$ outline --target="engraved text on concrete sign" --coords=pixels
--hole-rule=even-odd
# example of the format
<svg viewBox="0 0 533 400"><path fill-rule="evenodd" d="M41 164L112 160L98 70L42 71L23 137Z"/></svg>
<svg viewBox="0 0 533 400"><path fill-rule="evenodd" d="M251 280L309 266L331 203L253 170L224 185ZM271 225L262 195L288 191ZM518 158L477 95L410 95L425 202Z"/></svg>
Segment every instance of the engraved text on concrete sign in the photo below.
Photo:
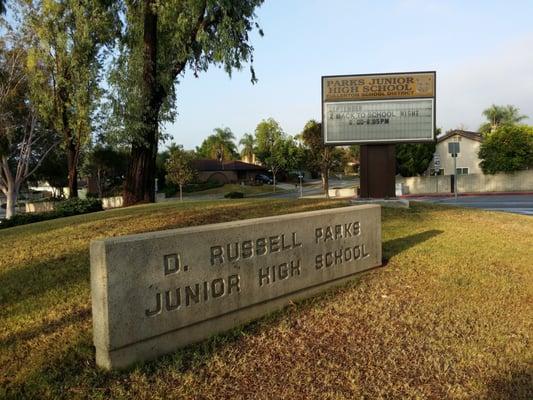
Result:
<svg viewBox="0 0 533 400"><path fill-rule="evenodd" d="M108 368L122 367L141 360L153 358L179 347L202 339L283 306L290 300L304 298L356 273L381 264L380 206L354 206L343 208L157 232L95 241L91 245L91 284L93 303L94 340L97 352L97 364Z"/></svg>

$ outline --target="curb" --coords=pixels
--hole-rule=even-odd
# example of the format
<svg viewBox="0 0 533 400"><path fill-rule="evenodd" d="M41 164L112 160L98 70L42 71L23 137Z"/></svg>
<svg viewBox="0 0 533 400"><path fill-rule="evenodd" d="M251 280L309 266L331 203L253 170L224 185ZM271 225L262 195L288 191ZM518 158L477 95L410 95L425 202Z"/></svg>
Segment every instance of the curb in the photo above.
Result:
<svg viewBox="0 0 533 400"><path fill-rule="evenodd" d="M533 195L533 192L529 191L530 192L476 192L462 193L458 193L458 197L481 196L490 196L513 195ZM425 194L411 194L399 196L401 198L406 198L406 199L410 198L431 197L454 197L454 193L429 193Z"/></svg>

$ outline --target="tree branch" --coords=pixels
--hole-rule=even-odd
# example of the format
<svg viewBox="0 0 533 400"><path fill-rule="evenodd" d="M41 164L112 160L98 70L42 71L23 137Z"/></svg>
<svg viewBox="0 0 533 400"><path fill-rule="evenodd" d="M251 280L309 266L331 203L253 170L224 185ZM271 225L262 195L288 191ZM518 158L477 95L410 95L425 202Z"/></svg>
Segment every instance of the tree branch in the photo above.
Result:
<svg viewBox="0 0 533 400"><path fill-rule="evenodd" d="M25 180L33 174L39 167L46 157L61 141L57 141L57 142L51 145L41 157L37 163L32 170L27 173L24 177L24 181Z"/></svg>

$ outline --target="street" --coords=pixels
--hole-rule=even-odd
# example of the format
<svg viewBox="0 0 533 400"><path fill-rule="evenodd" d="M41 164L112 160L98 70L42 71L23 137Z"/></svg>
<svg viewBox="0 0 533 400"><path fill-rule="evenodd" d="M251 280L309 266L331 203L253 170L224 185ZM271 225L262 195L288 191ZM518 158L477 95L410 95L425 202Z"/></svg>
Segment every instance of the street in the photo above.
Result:
<svg viewBox="0 0 533 400"><path fill-rule="evenodd" d="M452 197L441 198L431 197L422 197L412 198L408 200L429 202L437 204L457 205L458 206L475 208L521 214L526 215L533 215L533 195L526 195L519 194L515 195L490 195L468 196L460 197L456 200Z"/></svg>

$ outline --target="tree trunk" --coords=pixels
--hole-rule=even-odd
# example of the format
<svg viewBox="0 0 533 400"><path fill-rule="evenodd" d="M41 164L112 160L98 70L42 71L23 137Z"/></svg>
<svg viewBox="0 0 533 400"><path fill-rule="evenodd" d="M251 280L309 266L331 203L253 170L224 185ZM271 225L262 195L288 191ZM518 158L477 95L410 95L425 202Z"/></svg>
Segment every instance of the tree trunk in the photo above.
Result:
<svg viewBox="0 0 533 400"><path fill-rule="evenodd" d="M180 193L180 201L183 201L182 190L182 186L180 183L179 187Z"/></svg>
<svg viewBox="0 0 533 400"><path fill-rule="evenodd" d="M277 174L273 173L273 191L276 192L276 175Z"/></svg>
<svg viewBox="0 0 533 400"><path fill-rule="evenodd" d="M78 198L78 169L79 147L74 143L73 139L69 139L67 145L67 153L68 175L68 180L69 198Z"/></svg>
<svg viewBox="0 0 533 400"><path fill-rule="evenodd" d="M101 179L101 171L99 167L97 170L97 178L98 194L98 198L100 198L100 200L103 196L103 193Z"/></svg>
<svg viewBox="0 0 533 400"><path fill-rule="evenodd" d="M157 80L157 15L154 11L155 0L144 0L144 27L143 40L144 44L142 97L145 105L142 110L142 117L143 127L138 138L133 139L131 157L125 184L124 197L124 206L145 202L155 202L155 184L156 162L158 139L158 115L163 99Z"/></svg>
<svg viewBox="0 0 533 400"><path fill-rule="evenodd" d="M133 143L131 151L131 157L125 183L124 204L126 206L140 203L155 202L155 173L156 167L155 163L157 151L157 143L153 143L149 146Z"/></svg>
<svg viewBox="0 0 533 400"><path fill-rule="evenodd" d="M14 187L9 187L7 192L6 195L6 219L9 219L14 216L16 212L15 209L17 198L17 194L18 194Z"/></svg>
<svg viewBox="0 0 533 400"><path fill-rule="evenodd" d="M325 170L324 168L321 174L322 178L322 184L325 195L328 200L330 198L329 193L329 169L326 168Z"/></svg>

